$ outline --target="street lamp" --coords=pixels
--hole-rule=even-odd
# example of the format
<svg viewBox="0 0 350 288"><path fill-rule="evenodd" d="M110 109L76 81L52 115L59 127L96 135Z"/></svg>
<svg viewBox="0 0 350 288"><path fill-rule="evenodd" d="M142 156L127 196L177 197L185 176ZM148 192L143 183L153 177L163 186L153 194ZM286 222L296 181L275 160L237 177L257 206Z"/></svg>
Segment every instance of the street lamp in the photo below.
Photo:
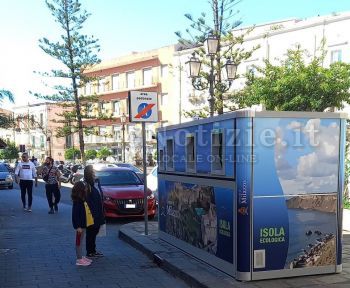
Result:
<svg viewBox="0 0 350 288"><path fill-rule="evenodd" d="M120 119L122 126L122 147L123 151L122 153L123 159L123 163L125 163L125 129L126 117L124 112L120 118Z"/></svg>
<svg viewBox="0 0 350 288"><path fill-rule="evenodd" d="M214 113L215 106L214 89L218 90L222 93L227 92L232 84L232 83L235 78L237 69L237 65L228 59L225 65L226 71L227 81L226 79L227 84L223 83L220 79L220 77L215 77L214 71L215 69L214 62L215 58L219 51L220 46L219 43L219 39L215 34L210 34L205 41L204 46L207 54L206 55L210 57L210 73L208 79L203 80L203 77L200 77L200 73L201 61L195 57L195 53L192 54L192 56L186 64L188 63L189 65L190 78L192 78L192 86L197 90L206 90L209 86L209 98L210 116L212 117ZM221 61L218 58L217 61Z"/></svg>

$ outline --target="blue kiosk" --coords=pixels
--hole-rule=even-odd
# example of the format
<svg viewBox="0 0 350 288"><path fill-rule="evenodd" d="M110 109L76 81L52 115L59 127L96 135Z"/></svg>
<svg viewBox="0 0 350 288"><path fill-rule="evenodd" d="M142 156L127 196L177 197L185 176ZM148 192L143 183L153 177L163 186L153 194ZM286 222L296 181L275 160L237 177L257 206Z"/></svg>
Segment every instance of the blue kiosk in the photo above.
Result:
<svg viewBox="0 0 350 288"><path fill-rule="evenodd" d="M346 114L309 112L256 112L247 110L229 113L215 117L158 129L158 179L159 201L159 234L161 238L239 280L245 281L341 272L342 266L342 194L344 187L344 167Z"/></svg>

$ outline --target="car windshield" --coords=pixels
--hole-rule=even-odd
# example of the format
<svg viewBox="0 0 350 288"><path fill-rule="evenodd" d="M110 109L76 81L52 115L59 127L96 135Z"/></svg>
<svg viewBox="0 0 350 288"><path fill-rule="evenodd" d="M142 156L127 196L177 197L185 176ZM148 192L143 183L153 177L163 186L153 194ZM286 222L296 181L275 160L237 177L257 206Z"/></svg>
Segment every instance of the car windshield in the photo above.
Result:
<svg viewBox="0 0 350 288"><path fill-rule="evenodd" d="M117 163L118 167L122 167L127 168L135 172L136 173L141 173L141 170L134 166L130 164L124 163L119 163L118 165Z"/></svg>
<svg viewBox="0 0 350 288"><path fill-rule="evenodd" d="M141 185L142 183L141 181L135 173L131 171L96 171L96 177L100 179L100 184L103 186L126 185Z"/></svg>
<svg viewBox="0 0 350 288"><path fill-rule="evenodd" d="M0 165L0 172L8 172L8 170L5 165Z"/></svg>

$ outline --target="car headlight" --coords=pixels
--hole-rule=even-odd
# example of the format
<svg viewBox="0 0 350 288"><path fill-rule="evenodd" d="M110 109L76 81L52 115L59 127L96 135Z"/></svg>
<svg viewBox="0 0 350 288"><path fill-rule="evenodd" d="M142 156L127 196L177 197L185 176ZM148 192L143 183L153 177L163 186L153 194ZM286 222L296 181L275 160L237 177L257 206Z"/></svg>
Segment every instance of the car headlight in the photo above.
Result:
<svg viewBox="0 0 350 288"><path fill-rule="evenodd" d="M13 179L11 175L7 175L5 180L8 181L12 181Z"/></svg>
<svg viewBox="0 0 350 288"><path fill-rule="evenodd" d="M147 195L147 199L150 200L154 199L155 197L153 193L153 191L148 197Z"/></svg>
<svg viewBox="0 0 350 288"><path fill-rule="evenodd" d="M111 198L108 196L104 196L104 200L107 201L111 201Z"/></svg>

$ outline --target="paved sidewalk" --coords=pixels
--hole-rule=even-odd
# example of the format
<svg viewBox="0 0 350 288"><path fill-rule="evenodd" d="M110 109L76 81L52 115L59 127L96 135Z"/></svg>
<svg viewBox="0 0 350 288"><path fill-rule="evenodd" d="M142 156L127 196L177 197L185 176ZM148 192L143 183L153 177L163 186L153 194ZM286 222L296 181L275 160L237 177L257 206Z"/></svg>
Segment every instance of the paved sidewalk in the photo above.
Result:
<svg viewBox="0 0 350 288"><path fill-rule="evenodd" d="M59 213L54 215L48 215L47 203L45 199L34 194L33 213L25 212L21 209L19 190L0 190L0 288L22 287L27 288L67 288L83 287L124 288L167 288L174 287L185 288L189 286L180 279L174 277L160 268L143 254L118 238L118 230L120 221L109 222L107 226L107 237L97 238L97 246L106 256L95 261L88 267L79 267L75 265L75 235L71 223L71 205L62 204L59 208Z"/></svg>
<svg viewBox="0 0 350 288"><path fill-rule="evenodd" d="M119 237L144 253L157 264L165 270L182 279L192 287L209 288L250 287L282 288L287 287L345 287L350 287L350 231L343 231L343 272L339 274L331 274L278 279L247 282L240 282L235 280L224 273L198 260L183 252L179 249L158 238L158 222L151 222L149 225L149 236L144 236L144 223L140 222L123 225L119 231ZM348 229L350 226L350 213L344 213L344 228Z"/></svg>

